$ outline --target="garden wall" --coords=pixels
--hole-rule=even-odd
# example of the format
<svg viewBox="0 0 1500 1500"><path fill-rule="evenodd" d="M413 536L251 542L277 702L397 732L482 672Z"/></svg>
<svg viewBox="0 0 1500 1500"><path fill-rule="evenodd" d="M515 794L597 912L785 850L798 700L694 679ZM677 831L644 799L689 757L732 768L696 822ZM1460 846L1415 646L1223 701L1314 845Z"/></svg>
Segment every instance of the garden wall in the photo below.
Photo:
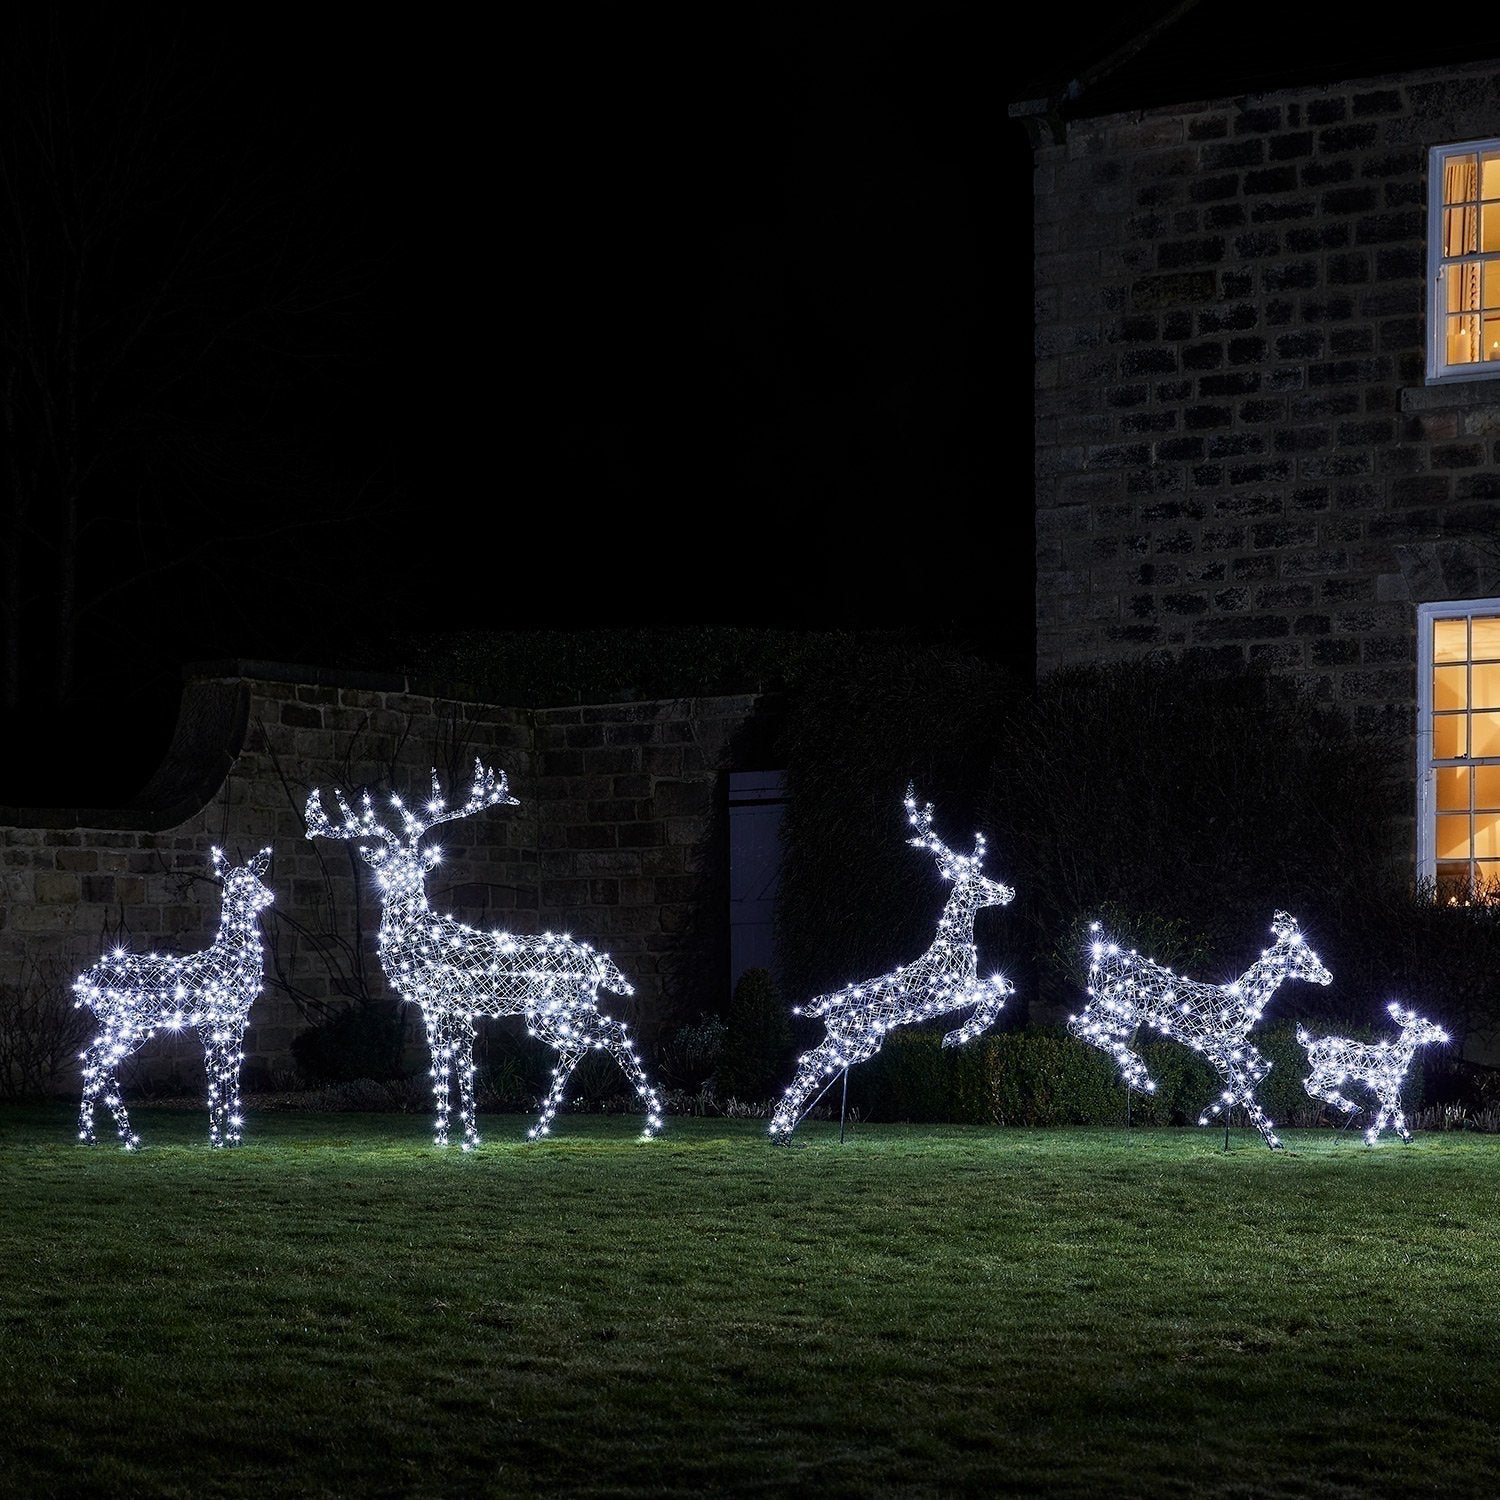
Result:
<svg viewBox="0 0 1500 1500"><path fill-rule="evenodd" d="M209 944L218 925L219 895L208 852L216 844L238 863L266 844L275 851L267 878L277 898L261 922L268 939L268 986L251 1013L245 1080L264 1084L290 1070L292 1038L321 1014L361 994L390 999L377 959L370 871L346 842L305 839L302 809L313 786L425 794L432 766L461 799L478 757L506 774L519 804L446 825L428 838L444 848L444 862L428 881L434 905L472 923L526 933L565 931L612 954L637 990L633 998L603 996L603 1004L649 1044L660 1027L719 1002L728 986L727 770L751 765L764 719L762 701L753 695L533 709L509 708L398 678L259 663L225 663L190 671L169 758L130 805L113 809L0 807L0 1006L72 1005L66 986L109 945L186 954ZM192 1037L161 1037L141 1057L153 1078L202 1071ZM76 1073L75 1048L51 1066Z"/></svg>

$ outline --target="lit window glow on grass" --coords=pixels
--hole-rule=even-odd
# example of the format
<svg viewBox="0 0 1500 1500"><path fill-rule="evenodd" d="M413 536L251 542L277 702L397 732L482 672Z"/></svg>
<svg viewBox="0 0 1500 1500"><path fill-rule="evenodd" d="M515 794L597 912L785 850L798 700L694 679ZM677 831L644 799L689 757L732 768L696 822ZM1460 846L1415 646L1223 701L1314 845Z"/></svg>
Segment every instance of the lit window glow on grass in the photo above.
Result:
<svg viewBox="0 0 1500 1500"><path fill-rule="evenodd" d="M1282 1146L1254 1091L1270 1070L1270 1063L1247 1039L1275 992L1288 977L1327 986L1333 977L1304 940L1295 919L1278 910L1271 929L1275 941L1240 978L1221 985L1192 981L1104 937L1099 922L1091 923L1088 1001L1081 1015L1070 1016L1067 1025L1072 1036L1112 1054L1127 1086L1149 1094L1156 1088L1143 1060L1130 1046L1142 1024L1203 1054L1223 1082L1223 1092L1198 1117L1201 1126L1236 1106L1243 1107L1269 1148Z"/></svg>
<svg viewBox="0 0 1500 1500"><path fill-rule="evenodd" d="M389 799L402 827L400 835L377 819L368 791L357 814L341 791L334 791L343 822L331 823L315 788L305 805L306 836L359 841L361 856L374 868L382 902L378 955L387 978L401 998L420 1006L427 1034L436 1107L435 1143L448 1145L453 1089L457 1088L463 1150L480 1145L476 1119L473 1048L478 1019L524 1014L528 1032L561 1054L531 1139L547 1136L575 1068L589 1050L607 1050L630 1079L646 1115L643 1135L650 1138L662 1128L662 1103L648 1078L624 1023L598 1012L598 989L629 996L634 991L610 956L563 933L528 936L481 930L434 912L428 904L424 878L442 859L439 847L420 848L420 840L429 829L498 805L516 806L505 773L487 768L476 758L473 784L464 804L448 807L434 767L430 797L421 813L412 812L397 794Z"/></svg>
<svg viewBox="0 0 1500 1500"><path fill-rule="evenodd" d="M220 848L212 849L212 863L223 884L220 927L212 946L189 956L135 955L118 948L74 979L75 1006L88 1006L103 1028L82 1054L83 1089L79 1120L79 1140L94 1143L94 1108L101 1097L112 1113L121 1142L131 1151L140 1147L140 1137L132 1130L117 1075L119 1064L162 1030L195 1029L204 1048L211 1146L222 1147L240 1143L243 1124L239 1080L243 1060L242 1043L249 1010L264 985L264 955L257 913L275 899L261 879L273 851L267 846L241 867L231 868Z"/></svg>
<svg viewBox="0 0 1500 1500"><path fill-rule="evenodd" d="M987 844L982 834L975 835L973 854L957 855L931 833L933 804L918 808L913 787L909 786L904 801L909 823L917 832L907 843L936 855L941 876L953 886L943 910L934 942L920 958L878 978L862 981L793 1008L793 1013L823 1019L826 1038L799 1059L795 1076L775 1111L768 1131L774 1141L787 1142L820 1085L843 1070L876 1054L891 1030L971 1006L969 1018L943 1037L943 1047L963 1045L992 1025L1015 987L999 974L980 980L973 934L975 915L982 908L1011 902L1015 890L981 874Z"/></svg>

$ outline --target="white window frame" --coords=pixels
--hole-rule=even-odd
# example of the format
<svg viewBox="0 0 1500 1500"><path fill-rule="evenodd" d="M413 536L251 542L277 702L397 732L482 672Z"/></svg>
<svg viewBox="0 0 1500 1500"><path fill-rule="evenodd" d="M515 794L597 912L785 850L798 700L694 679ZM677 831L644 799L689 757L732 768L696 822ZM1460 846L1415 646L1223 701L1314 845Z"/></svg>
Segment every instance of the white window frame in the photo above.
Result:
<svg viewBox="0 0 1500 1500"><path fill-rule="evenodd" d="M1472 266L1482 278L1485 266L1496 267L1486 279L1492 284L1500 281L1500 250L1448 257L1444 255L1444 213L1443 190L1446 165L1451 157L1480 154L1500 155L1500 137L1429 148L1428 164L1428 207L1427 384L1500 378L1500 358L1450 364L1447 357L1445 287L1449 270L1462 265ZM1496 201L1493 212L1500 216L1500 201Z"/></svg>
<svg viewBox="0 0 1500 1500"><path fill-rule="evenodd" d="M1417 606L1417 723L1416 727L1417 781L1417 879L1436 890L1436 829L1437 810L1436 771L1440 766L1496 764L1500 756L1476 760L1466 756L1456 760L1434 761L1432 753L1433 727L1433 623L1438 620L1500 615L1500 598L1423 603Z"/></svg>

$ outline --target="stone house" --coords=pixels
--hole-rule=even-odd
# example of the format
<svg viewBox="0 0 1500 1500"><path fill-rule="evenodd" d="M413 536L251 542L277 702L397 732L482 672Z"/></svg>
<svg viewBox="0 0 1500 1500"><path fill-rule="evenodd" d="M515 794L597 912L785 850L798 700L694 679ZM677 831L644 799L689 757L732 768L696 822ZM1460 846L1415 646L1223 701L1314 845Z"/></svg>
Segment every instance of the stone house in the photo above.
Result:
<svg viewBox="0 0 1500 1500"><path fill-rule="evenodd" d="M1202 97L1187 91L1202 80L1168 27L1122 50L1120 66L1009 103L1031 144L1033 197L1035 500L1038 670L1161 652L1211 663L1254 663L1297 679L1315 699L1344 707L1358 727L1389 742L1392 771L1410 781L1410 817L1390 833L1390 856L1452 900L1500 878L1500 51L1431 60L1415 42L1398 68L1346 79L1328 63L1314 78L1289 76L1302 51L1300 35L1245 89Z"/></svg>

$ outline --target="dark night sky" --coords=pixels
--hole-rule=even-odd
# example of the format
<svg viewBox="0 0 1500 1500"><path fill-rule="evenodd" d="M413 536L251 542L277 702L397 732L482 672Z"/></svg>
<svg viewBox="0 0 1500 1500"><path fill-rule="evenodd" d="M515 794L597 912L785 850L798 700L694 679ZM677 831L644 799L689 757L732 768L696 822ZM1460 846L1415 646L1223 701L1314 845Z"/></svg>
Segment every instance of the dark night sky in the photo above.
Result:
<svg viewBox="0 0 1500 1500"><path fill-rule="evenodd" d="M188 319L218 341L215 301L295 262L308 268L252 332L253 353L230 370L195 368L143 419L124 399L98 423L151 428L151 445L89 494L105 521L93 559L117 570L143 534L151 557L192 554L146 590L125 590L86 619L76 710L53 710L48 760L102 702L117 725L165 738L182 663L230 655L310 662L375 649L388 629L720 624L826 627L961 624L1023 662L1030 623L1029 150L1005 112L1009 76L987 6L515 7L497 27L457 8L399 28L382 12L330 25L304 9L147 7L145 14L65 8L64 43L83 165L139 151L169 189L141 220L105 222L138 277L92 278L89 304L107 326L203 221L223 226L225 185L246 184L253 206L154 351L169 368ZM151 131L132 134L111 121L129 80L162 74L170 83ZM146 490L157 508L150 526L108 529ZM0 803L31 799L0 785Z"/></svg>

